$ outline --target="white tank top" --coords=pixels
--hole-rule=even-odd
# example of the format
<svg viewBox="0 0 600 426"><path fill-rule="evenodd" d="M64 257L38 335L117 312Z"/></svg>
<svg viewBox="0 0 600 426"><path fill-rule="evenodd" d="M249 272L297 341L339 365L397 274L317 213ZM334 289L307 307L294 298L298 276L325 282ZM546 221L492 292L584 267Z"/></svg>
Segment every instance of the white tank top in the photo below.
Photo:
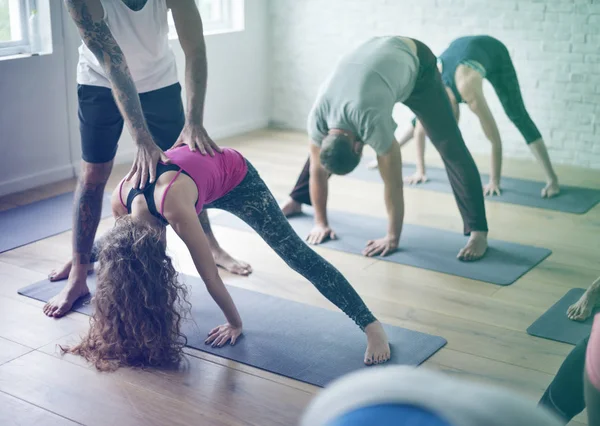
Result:
<svg viewBox="0 0 600 426"><path fill-rule="evenodd" d="M162 88L176 83L178 79L175 57L170 47L168 36L169 29L168 20L168 9L166 5L166 0L148 0L145 6L139 11L133 11L121 0L101 0L104 11L104 19L116 41L124 53L127 64L138 91L142 93ZM77 80L78 84L101 86L110 88L111 84L98 60L83 42L79 49L79 59L77 73Z"/></svg>

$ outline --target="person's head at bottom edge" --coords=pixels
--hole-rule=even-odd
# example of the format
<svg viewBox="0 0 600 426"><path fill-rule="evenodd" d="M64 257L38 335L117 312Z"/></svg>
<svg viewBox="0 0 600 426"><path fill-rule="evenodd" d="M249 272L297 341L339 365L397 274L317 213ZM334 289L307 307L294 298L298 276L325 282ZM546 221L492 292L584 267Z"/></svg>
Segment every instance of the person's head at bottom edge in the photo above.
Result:
<svg viewBox="0 0 600 426"><path fill-rule="evenodd" d="M366 369L351 373L333 382L317 395L306 410L300 422L301 426L453 426L559 426L563 423L551 413L537 406L535 401L506 389L462 379L422 367L418 368L406 366L380 366Z"/></svg>

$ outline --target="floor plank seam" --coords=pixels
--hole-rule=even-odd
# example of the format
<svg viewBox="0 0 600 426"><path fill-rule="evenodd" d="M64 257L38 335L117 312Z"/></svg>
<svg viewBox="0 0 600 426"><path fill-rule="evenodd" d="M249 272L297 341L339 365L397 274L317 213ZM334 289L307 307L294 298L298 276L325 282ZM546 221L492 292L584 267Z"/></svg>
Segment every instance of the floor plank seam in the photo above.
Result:
<svg viewBox="0 0 600 426"><path fill-rule="evenodd" d="M83 423L81 423L70 418L62 415L51 410L49 410L43 407L12 394L9 392L5 392L7 391L0 390L0 393L2 393L27 404L35 407L49 413L73 423L78 425L85 426L87 426Z"/></svg>

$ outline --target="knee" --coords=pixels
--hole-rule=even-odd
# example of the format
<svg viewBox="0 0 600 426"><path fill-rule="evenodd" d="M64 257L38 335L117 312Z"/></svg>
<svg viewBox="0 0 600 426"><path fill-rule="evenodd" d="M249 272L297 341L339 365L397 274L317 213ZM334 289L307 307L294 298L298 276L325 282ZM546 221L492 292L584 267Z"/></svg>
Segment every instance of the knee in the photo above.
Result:
<svg viewBox="0 0 600 426"><path fill-rule="evenodd" d="M517 125L530 122L530 118L526 109L522 108L519 108L519 109L511 111L507 113L508 119L516 125Z"/></svg>
<svg viewBox="0 0 600 426"><path fill-rule="evenodd" d="M82 162L81 173L78 179L84 184L106 184L110 175L112 167L112 162L104 163L89 163L84 161Z"/></svg>

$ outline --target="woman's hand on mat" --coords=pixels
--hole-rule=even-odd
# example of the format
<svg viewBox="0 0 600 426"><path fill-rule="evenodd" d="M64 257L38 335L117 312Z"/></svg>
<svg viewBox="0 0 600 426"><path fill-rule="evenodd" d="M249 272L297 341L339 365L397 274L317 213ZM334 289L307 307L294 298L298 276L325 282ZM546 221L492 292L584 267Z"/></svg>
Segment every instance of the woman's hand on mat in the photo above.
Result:
<svg viewBox="0 0 600 426"><path fill-rule="evenodd" d="M405 178L404 180L406 184L413 185L427 182L428 179L424 173L419 172L415 172L414 174Z"/></svg>
<svg viewBox="0 0 600 426"><path fill-rule="evenodd" d="M333 231L329 226L319 224L315 224L313 228L309 233L306 239L307 242L312 245L316 245L320 244L324 242L328 239L337 239L336 235Z"/></svg>
<svg viewBox="0 0 600 426"><path fill-rule="evenodd" d="M380 255L385 256L394 252L398 247L399 239L394 237L387 236L376 240L372 240L368 241L366 246L362 253L364 255L370 257Z"/></svg>
<svg viewBox="0 0 600 426"><path fill-rule="evenodd" d="M232 345L234 345L239 337L242 333L242 327L235 327L228 323L227 324L218 326L210 331L208 337L205 341L205 344L211 344L212 347L221 347L228 342Z"/></svg>
<svg viewBox="0 0 600 426"><path fill-rule="evenodd" d="M202 155L208 154L213 157L215 151L221 153L222 151L220 147L211 139L203 125L197 124L186 123L178 139L173 147L175 147L186 144L192 152L198 149Z"/></svg>
<svg viewBox="0 0 600 426"><path fill-rule="evenodd" d="M490 196L501 195L501 190L499 184L495 182L491 181L486 185L484 187L484 195L486 196Z"/></svg>
<svg viewBox="0 0 600 426"><path fill-rule="evenodd" d="M143 143L138 143L138 147L135 159L131 169L126 177L127 181L133 180L133 187L143 189L147 183L151 183L155 181L156 177L156 168L159 160L165 163L169 163L171 161L164 153L151 139L149 142Z"/></svg>

